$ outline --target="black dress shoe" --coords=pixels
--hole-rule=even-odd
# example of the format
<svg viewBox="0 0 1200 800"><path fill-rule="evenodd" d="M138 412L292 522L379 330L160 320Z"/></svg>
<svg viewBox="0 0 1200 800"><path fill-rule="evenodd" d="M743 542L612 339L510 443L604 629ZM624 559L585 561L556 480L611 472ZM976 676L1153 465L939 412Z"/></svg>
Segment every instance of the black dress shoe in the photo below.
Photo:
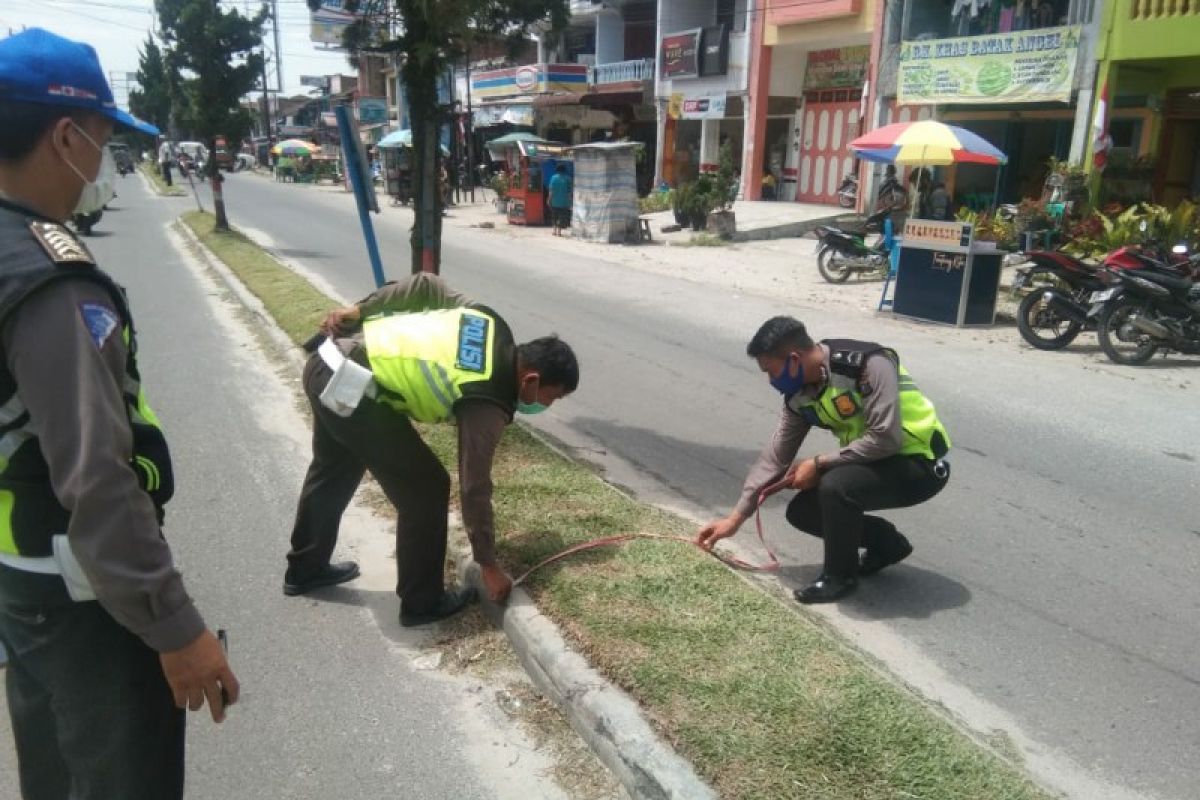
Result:
<svg viewBox="0 0 1200 800"><path fill-rule="evenodd" d="M404 607L403 600L399 619L402 627L411 627L429 624L449 617L461 611L468 605L478 599L477 591L471 587L444 591L437 604L431 608L424 610L411 610Z"/></svg>
<svg viewBox="0 0 1200 800"><path fill-rule="evenodd" d="M857 579L852 577L845 578L841 577L822 575L818 580L809 586L802 589L795 590L793 594L796 600L803 604L827 603L836 601L846 596L855 590L857 586Z"/></svg>
<svg viewBox="0 0 1200 800"><path fill-rule="evenodd" d="M290 596L300 595L322 587L340 584L357 578L360 574L359 566L355 562L347 561L346 562L330 563L317 572L303 578L296 578L290 569L285 574L283 589L284 594Z"/></svg>
<svg viewBox="0 0 1200 800"><path fill-rule="evenodd" d="M884 568L900 562L909 556L913 551L913 547L902 535L898 546L884 553L879 553L869 550L862 555L859 568L859 576L869 576L877 573Z"/></svg>

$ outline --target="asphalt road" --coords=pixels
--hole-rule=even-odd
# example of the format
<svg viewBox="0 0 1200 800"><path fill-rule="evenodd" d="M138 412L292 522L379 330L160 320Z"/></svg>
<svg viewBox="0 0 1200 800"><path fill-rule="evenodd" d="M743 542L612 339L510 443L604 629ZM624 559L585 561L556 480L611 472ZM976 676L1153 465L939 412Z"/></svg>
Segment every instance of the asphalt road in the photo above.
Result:
<svg viewBox="0 0 1200 800"><path fill-rule="evenodd" d="M982 729L1005 733L1037 774L1077 798L1155 797L1192 800L1200 794L1194 747L1200 739L1200 524L1192 507L1200 479L1200 420L1192 365L1136 370L1099 365L1076 354L1045 354L935 328L799 305L781 297L738 295L696 283L669 280L588 257L571 258L506 238L501 230L454 231L446 241L443 273L452 285L500 310L522 339L556 330L576 347L584 367L581 389L537 422L641 495L701 518L725 513L736 498L745 470L772 430L780 401L744 353L745 342L764 318L784 312L802 317L816 335L878 339L896 348L924 391L935 401L955 441L950 488L926 506L892 515L917 546L910 561L866 582L855 597L824 613L865 649L884 659L900 675ZM331 189L279 184L240 174L226 184L231 218L352 299L373 288L351 199ZM817 543L789 529L776 506L766 514L767 534L786 562L784 583L798 585L816 575L821 555ZM387 207L375 220L390 277L407 274L409 211ZM230 526L245 530L252 504L228 515ZM832 441L817 431L802 452L829 450ZM263 499L287 506L291 493L274 490Z"/></svg>
<svg viewBox="0 0 1200 800"><path fill-rule="evenodd" d="M388 526L352 516L343 526L343 552L358 550L366 574L350 588L334 588L305 598L284 598L281 588L290 524L308 456L309 427L294 405L293 370L277 371L217 287L171 245L166 227L181 205L157 199L133 176L120 182L119 197L87 242L100 262L128 288L140 334L140 364L147 392L168 433L175 461L177 492L169 507L165 532L190 591L209 624L229 630L231 660L243 687L242 700L222 726L214 726L204 710L189 721L188 798L219 800L434 798L438 800L560 798L564 796L545 776L546 758L499 712L488 685L420 669L414 663L430 633L399 628ZM6 711L0 713L0 798L17 797L16 771Z"/></svg>

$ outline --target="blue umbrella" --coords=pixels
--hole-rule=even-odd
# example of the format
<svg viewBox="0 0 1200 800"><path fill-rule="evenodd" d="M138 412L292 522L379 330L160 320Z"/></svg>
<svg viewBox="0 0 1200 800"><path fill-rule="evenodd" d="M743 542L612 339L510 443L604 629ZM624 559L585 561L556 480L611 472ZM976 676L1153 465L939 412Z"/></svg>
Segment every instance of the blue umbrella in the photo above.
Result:
<svg viewBox="0 0 1200 800"><path fill-rule="evenodd" d="M376 146L384 149L412 147L412 133L411 129L400 129L389 134L381 139ZM443 145L441 149L443 153L449 154L449 150Z"/></svg>

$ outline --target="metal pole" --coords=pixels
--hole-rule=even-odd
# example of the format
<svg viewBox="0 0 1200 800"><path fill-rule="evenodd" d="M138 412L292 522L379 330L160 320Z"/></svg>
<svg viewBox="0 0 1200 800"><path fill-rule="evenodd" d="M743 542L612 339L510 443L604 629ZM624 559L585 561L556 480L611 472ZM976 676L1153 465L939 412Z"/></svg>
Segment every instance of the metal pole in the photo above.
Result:
<svg viewBox="0 0 1200 800"><path fill-rule="evenodd" d="M359 150L353 136L348 105L340 104L335 109L341 143L348 173L356 201L357 208L370 263L377 288L382 286L385 282L380 255L372 222L369 215L369 203L366 186L363 179L364 169L359 157Z"/></svg>
<svg viewBox="0 0 1200 800"><path fill-rule="evenodd" d="M282 57L279 24L278 7L277 0L272 0L272 22L275 50L274 54L277 82L276 91L281 94L283 93L282 67Z"/></svg>
<svg viewBox="0 0 1200 800"><path fill-rule="evenodd" d="M466 134L467 166L466 174L470 190L471 203L475 203L475 169L473 143L473 117L471 87L470 51L468 49L466 63L467 117L465 127Z"/></svg>

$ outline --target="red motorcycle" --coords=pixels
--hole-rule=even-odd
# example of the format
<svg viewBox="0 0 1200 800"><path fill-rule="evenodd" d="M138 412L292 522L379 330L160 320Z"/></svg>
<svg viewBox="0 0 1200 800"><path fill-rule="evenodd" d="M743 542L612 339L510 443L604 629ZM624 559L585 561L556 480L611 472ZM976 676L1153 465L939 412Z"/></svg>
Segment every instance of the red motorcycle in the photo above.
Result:
<svg viewBox="0 0 1200 800"><path fill-rule="evenodd" d="M1143 269L1164 270L1187 261L1177 253L1168 257L1153 247L1123 246L1111 252L1098 264L1090 264L1061 251L1031 251L1025 254L1031 266L1018 270L1012 285L1013 292L1032 287L1019 305L1017 313L1017 326L1023 338L1033 347L1044 350L1056 350L1067 346L1084 330L1095 330L1105 303L1116 294L1105 271L1139 270Z"/></svg>

